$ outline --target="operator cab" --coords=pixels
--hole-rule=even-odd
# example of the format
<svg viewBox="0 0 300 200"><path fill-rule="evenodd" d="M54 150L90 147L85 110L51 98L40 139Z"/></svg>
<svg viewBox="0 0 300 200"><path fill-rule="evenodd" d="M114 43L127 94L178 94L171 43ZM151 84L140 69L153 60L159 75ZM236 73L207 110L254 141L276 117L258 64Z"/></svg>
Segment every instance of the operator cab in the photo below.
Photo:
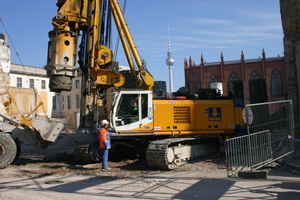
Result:
<svg viewBox="0 0 300 200"><path fill-rule="evenodd" d="M116 96L114 100L112 114L112 122L116 132L133 130L133 132L152 129L153 123L153 119L152 96L152 91L148 91L136 90L125 91L121 90Z"/></svg>

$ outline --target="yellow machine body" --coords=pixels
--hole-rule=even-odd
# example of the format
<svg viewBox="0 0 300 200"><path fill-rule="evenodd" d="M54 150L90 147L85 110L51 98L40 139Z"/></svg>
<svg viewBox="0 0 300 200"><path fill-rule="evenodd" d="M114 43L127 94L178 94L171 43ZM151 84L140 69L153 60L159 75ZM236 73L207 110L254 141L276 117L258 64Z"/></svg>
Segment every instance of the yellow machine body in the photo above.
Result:
<svg viewBox="0 0 300 200"><path fill-rule="evenodd" d="M240 125L240 116L243 108L236 108L232 100L213 100L215 101L207 100L154 100L153 102L154 118L153 116L154 132L162 134L173 134L177 135L192 134L223 134L221 133L230 134L235 132L236 124Z"/></svg>
<svg viewBox="0 0 300 200"><path fill-rule="evenodd" d="M152 100L152 92L148 91L120 91L116 99L113 113L111 117L116 133L124 135L144 135L148 134L157 135L166 135L179 137L183 136L199 134L224 134L228 135L244 130L244 123L242 117L242 112L243 106L241 102L236 100ZM139 110L139 114L133 115L127 111L132 102L137 102Z"/></svg>

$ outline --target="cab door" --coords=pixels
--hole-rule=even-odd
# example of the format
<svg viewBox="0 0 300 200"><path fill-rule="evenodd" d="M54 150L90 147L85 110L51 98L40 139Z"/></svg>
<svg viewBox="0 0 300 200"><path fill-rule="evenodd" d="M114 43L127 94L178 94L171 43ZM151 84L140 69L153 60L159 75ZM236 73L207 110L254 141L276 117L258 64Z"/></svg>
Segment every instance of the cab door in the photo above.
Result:
<svg viewBox="0 0 300 200"><path fill-rule="evenodd" d="M153 118L152 95L152 91L140 91L120 91L116 98L114 102L112 114L111 118L116 132L150 132L153 128ZM137 104L137 108L134 108L133 105L135 103Z"/></svg>

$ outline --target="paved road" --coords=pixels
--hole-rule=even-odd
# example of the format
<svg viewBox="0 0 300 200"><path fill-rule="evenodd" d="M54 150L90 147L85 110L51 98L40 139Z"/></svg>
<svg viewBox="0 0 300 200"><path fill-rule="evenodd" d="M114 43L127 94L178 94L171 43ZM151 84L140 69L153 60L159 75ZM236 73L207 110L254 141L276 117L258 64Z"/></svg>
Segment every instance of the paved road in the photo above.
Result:
<svg viewBox="0 0 300 200"><path fill-rule="evenodd" d="M168 172L157 175L153 175L142 178L127 179L115 177L95 176L78 176L74 175L70 176L58 177L47 175L32 178L28 177L16 178L4 178L0 179L0 199L7 199L11 200L18 199L30 200L35 199L43 200L62 199L99 199L103 199L107 200L116 199L201 199L209 200L248 199L277 199L281 200L294 199L300 199L300 175L291 174L286 171L273 171L269 172L268 178L264 180L251 180L232 178L228 178L226 172L218 174L203 176L203 172Z"/></svg>

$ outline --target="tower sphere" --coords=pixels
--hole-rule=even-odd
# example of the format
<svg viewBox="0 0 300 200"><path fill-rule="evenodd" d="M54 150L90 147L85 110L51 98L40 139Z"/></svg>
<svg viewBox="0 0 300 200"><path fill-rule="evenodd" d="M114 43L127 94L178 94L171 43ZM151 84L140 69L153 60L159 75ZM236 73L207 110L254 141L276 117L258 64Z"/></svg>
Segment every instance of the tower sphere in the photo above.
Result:
<svg viewBox="0 0 300 200"><path fill-rule="evenodd" d="M166 60L166 65L169 66L173 66L174 62L174 58L173 60L172 55L170 51L168 53L168 58Z"/></svg>

